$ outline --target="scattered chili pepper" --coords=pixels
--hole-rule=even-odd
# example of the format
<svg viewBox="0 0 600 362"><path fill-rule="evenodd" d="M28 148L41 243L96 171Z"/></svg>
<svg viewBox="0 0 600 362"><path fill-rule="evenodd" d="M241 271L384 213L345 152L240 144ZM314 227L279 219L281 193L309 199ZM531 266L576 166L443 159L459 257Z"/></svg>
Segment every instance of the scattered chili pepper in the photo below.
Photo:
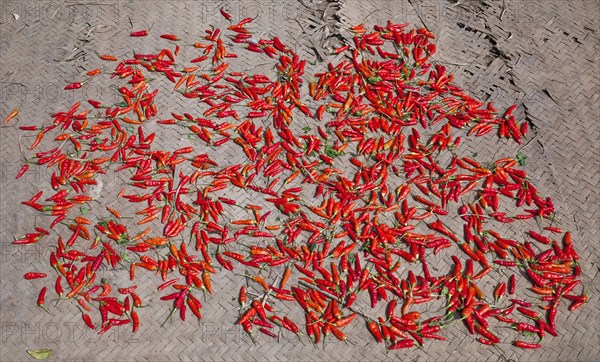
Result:
<svg viewBox="0 0 600 362"><path fill-rule="evenodd" d="M301 329L275 303L298 303L305 314L306 332L314 344L333 334L340 342L349 340L343 330L361 315L375 340L393 350L423 346L425 339L445 339L440 333L455 313L462 315L467 328L484 346L501 343L492 323L508 323L515 331L554 335L558 303L566 298L574 311L589 300L578 288L582 271L571 234L549 222L555 205L537 190L515 159L479 160L461 154L461 138L496 137L521 143L527 135L527 123L514 118L515 105L504 112L471 97L455 83L446 66L428 63L436 48L427 29L407 30L406 25L389 23L369 30L362 24L353 28L355 42L335 49L348 57L307 78L305 61L278 38L255 39L250 17L233 24L231 14L221 9L232 46L216 26L205 30L201 39L187 39L196 53L187 54L183 45L121 60L107 54L98 56L116 66L88 71L87 77L105 76L120 79L114 104L88 99L94 118L76 102L70 109L52 114L48 125L21 126L20 130L37 132L30 150L54 141L56 146L33 154L17 174L20 178L32 165L49 167L53 194L44 200L41 192L22 203L53 219L49 227L60 235L51 246L50 268L56 272L55 290L61 300L76 299L83 312L99 314L98 334L131 323L135 333L140 327L138 308L144 307L136 286L116 285L102 278L125 269L132 281L142 273L157 279L154 288L165 293L157 300L170 308L169 319L177 310L183 324L188 310L201 321L202 304L195 293L217 296L221 285L213 275L235 270L240 265L251 270L239 292L240 316L237 322L253 339L254 326L265 335L277 338L278 327L298 335ZM173 91L204 104L207 108L176 110L156 123L161 130L147 135L147 126L159 112L159 93L147 86L155 77L164 77L174 84ZM108 172L124 184L117 196L120 211L108 205L102 219L87 189ZM274 63L274 73L249 75L234 69L227 59L237 57L236 48ZM163 149L153 144L165 128L173 127L187 135L190 143L177 149ZM535 217L543 231L528 230L526 242L503 231ZM48 241L49 229L34 225L35 230L13 240L16 246ZM450 270L431 268L431 255L456 245ZM210 155L220 147L240 147L244 162L212 159ZM512 269L526 271L495 282L493 304L484 296L484 282ZM353 309L358 298L376 308L378 303L388 303L383 316ZM445 307L437 316L427 304L445 298ZM233 191L246 193L253 204L226 194ZM513 341L518 348L541 348L539 344ZM79 89L92 78L66 85L65 89ZM309 77L308 94L315 102L307 102L301 90ZM88 328L97 329L89 314L81 314ZM309 117L302 133L291 125ZM173 34L161 34L159 38L175 41L185 40ZM517 297L518 285L536 295ZM24 279L45 278L45 273L29 272ZM155 225L141 233L131 223ZM128 33L133 37L148 37L147 29ZM45 286L38 296L38 305L44 309ZM447 221L452 217L463 228L455 231ZM528 317L535 325L516 320L516 313ZM519 213L503 211L513 202ZM450 164L438 156L452 153ZM4 122L17 116L18 108ZM467 136L454 134L463 128ZM101 198L114 205L108 195Z"/></svg>
<svg viewBox="0 0 600 362"><path fill-rule="evenodd" d="M5 124L7 124L10 120L14 118L18 115L20 111L19 107L17 107L5 118L4 123Z"/></svg>
<svg viewBox="0 0 600 362"><path fill-rule="evenodd" d="M24 278L28 280L44 278L48 275L47 274L39 272L29 272L24 275Z"/></svg>

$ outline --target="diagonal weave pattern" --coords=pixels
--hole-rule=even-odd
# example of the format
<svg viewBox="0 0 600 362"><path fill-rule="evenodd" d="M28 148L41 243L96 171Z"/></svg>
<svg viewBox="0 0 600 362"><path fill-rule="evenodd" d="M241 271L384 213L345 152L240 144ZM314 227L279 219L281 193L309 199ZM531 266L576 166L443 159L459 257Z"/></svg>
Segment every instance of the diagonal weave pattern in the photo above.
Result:
<svg viewBox="0 0 600 362"><path fill-rule="evenodd" d="M67 82L76 81L83 72L100 65L95 52L123 55L157 49L141 49L143 42L126 36L131 29L154 27L152 32L198 36L209 23L222 23L217 9L225 7L238 19L251 16L262 34L277 34L286 44L296 44L298 53L316 64L306 68L309 74L323 66L318 56L335 59L324 46L338 46L329 36L339 34L341 39L352 39L346 28L363 22L367 25L388 21L408 22L416 26L425 25L438 36L438 60L448 64L457 77L457 83L481 99L493 99L500 109L518 101L520 114L535 126L528 143L519 151L527 157L526 172L556 203L561 225L574 231L575 241L585 269L585 283L591 286L589 303L575 313L559 314L560 336L543 341L541 351L523 351L504 344L501 349L483 348L460 328L448 327L443 334L449 341L427 344L424 350L416 349L390 356L375 343L364 326L357 323L346 330L354 344L332 342L318 348L299 343L295 336L286 335L278 342L259 335L256 346L233 322L237 315L236 291L245 281L229 273L220 273L213 283L217 293L203 301L205 314L201 323L175 321L160 327L165 311L150 307L140 310L141 331L133 335L129 329L118 329L99 337L84 326L74 306L59 304L51 316L36 309L34 299L40 285L23 280L23 273L46 265L49 252L41 247L15 248L9 242L13 236L27 232L32 214L18 203L41 189L49 191L48 173L40 169L18 181L14 180L19 165L19 131L15 128L0 128L0 241L0 361L28 359L25 349L54 348L53 359L82 360L290 360L382 360L393 358L442 361L519 360L595 360L599 352L598 252L594 245L599 240L598 159L599 81L597 71L599 30L598 7L594 1L421 1L350 0L337 2L317 1L209 1L78 2L77 1L3 1L0 5L0 115L8 114L13 107L22 103L21 123L44 122L53 111L69 107L74 101L72 93L59 91ZM479 161L512 155L485 138L477 148ZM117 96L100 83L85 90L87 97L109 102ZM174 149L190 145L188 138L163 135L157 146ZM224 148L215 158L229 164L242 160L237 148ZM180 97L173 97L163 111L187 109L193 104ZM238 60L243 68L261 67L246 51ZM150 290L141 291L149 296L144 302L152 306L160 296ZM103 179L106 190L117 188L115 180ZM127 214L127 205L116 205ZM435 266L447 270L447 263ZM141 274L138 285L145 285ZM336 15L340 22L331 25Z"/></svg>

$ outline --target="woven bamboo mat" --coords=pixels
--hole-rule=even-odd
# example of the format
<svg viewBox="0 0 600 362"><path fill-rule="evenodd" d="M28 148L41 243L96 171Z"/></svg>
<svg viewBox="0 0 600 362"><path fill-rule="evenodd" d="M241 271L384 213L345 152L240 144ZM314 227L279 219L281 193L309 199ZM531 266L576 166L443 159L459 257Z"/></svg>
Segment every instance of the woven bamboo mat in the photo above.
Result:
<svg viewBox="0 0 600 362"><path fill-rule="evenodd" d="M42 182L49 178L43 169L29 174L18 182L13 178L18 169L18 130L0 127L0 361L28 360L27 349L54 348L53 360L258 360L281 361L312 360L382 360L443 361L520 360L535 361L596 360L600 353L598 284L599 198L599 101L598 54L600 12L596 1L526 1L498 0L418 1L348 0L335 2L321 1L149 1L1 1L0 6L0 116L8 113L16 104L23 103L21 119L44 121L55 110L70 106L75 100L60 88L97 64L95 52L123 55L142 45L127 36L132 23L143 28L153 25L153 33L199 34L206 25L220 22L219 8L226 6L237 18L252 16L263 34L276 34L310 61L306 73L315 71L332 59L326 47L334 47L349 38L348 27L363 22L368 25L390 21L424 25L438 35L438 61L448 64L455 74L457 83L481 99L492 99L500 108L518 102L520 115L533 124L532 140L519 150L527 157L526 172L556 204L561 224L573 231L584 267L585 281L590 287L591 302L575 313L559 315L560 337L544 340L542 350L522 351L506 345L501 348L484 348L458 327L443 331L448 341L427 344L425 349L389 354L372 340L364 326L358 324L347 331L355 344L331 343L317 349L290 337L278 342L260 338L256 345L233 323L238 308L234 293L244 281L226 272L213 281L220 291L206 301L202 323L173 321L160 328L161 315L152 322L152 314L165 312L149 308L140 312L143 325L137 334L119 330L99 336L85 328L75 310L59 306L53 316L37 311L34 285L21 277L29 269L47 264L48 250L36 246L26 250L10 245L11 236L23 233L34 215L18 204L40 189L49 188ZM491 142L476 146L481 160L515 155ZM174 148L190 145L188 141L164 136L158 146ZM99 85L86 90L91 98L109 99L114 96ZM238 60L242 67L261 69L261 65L247 53ZM241 157L234 148L223 150L219 156L232 162ZM192 104L175 97L169 105L181 109ZM108 189L113 183L109 178L102 180Z"/></svg>

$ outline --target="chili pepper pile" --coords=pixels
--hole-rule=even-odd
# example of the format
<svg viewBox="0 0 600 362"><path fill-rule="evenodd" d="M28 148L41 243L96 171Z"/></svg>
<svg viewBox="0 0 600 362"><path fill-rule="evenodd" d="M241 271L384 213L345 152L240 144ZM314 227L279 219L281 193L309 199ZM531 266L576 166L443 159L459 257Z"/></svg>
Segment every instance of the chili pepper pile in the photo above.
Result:
<svg viewBox="0 0 600 362"><path fill-rule="evenodd" d="M24 275L36 284L52 277L54 286L41 288L37 304L44 309L47 290L78 308L86 325L101 334L118 325L139 329L138 311L147 297L136 290L138 281L156 283L156 294L172 315L202 319L202 300L214 292L212 282L216 273L234 272L246 281L239 291L240 314L236 323L253 338L259 333L276 338L280 332L305 333L315 345L330 335L346 342L345 326L362 321L376 340L391 350L423 345L427 339L445 340L440 331L452 323L465 326L481 344L494 345L502 342L495 329L505 327L515 330L511 343L520 348L538 348L545 334L558 335L556 316L563 302L573 311L587 301L579 277L582 269L570 235L555 225L553 200L542 197L513 157L481 162L459 153L461 140L497 136L502 143L521 143L528 133L527 122L516 122L513 106L501 113L492 104L473 99L455 84L445 66L428 62L435 50L434 35L425 29L409 30L406 24L387 23L368 31L362 24L353 28L355 42L335 50L341 60L313 76L304 74L306 61L275 37L257 40L251 31L249 18L233 24L230 14L221 12L229 23L225 31L212 27L194 40L164 33L155 40L166 47L155 53L136 53L130 58L100 55L108 65L88 72L84 80L64 87L70 93L105 75L118 87L119 103L107 104L91 99L54 114L48 125L19 126L37 136L28 149L54 144L28 158L17 179L32 165L51 169L52 196L41 191L22 203L54 219L51 224L19 237L12 244L43 243L51 248L48 270L36 270ZM102 174L117 174L125 181L115 201L99 209L109 196L94 200L88 190ZM163 79L174 91L197 105L183 111L158 109L159 90L152 85ZM231 69L237 49L274 64L269 75ZM169 128L190 138L194 146L160 150L153 141ZM228 147L244 155L243 163L221 164L212 155ZM127 269L131 283L116 286L106 276ZM304 311L305 320L295 320L281 311L296 304ZM136 213L122 216L118 207L125 202L136 206ZM430 263L435 256L452 260L452 269ZM132 31L131 37L151 37L150 31ZM162 131L147 134L149 123Z"/></svg>

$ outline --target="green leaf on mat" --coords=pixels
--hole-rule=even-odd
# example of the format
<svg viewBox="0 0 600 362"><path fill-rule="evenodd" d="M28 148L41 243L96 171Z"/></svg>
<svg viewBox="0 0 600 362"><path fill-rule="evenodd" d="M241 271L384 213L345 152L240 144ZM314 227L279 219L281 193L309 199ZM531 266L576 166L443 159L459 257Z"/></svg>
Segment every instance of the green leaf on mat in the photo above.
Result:
<svg viewBox="0 0 600 362"><path fill-rule="evenodd" d="M519 166L525 166L526 164L526 156L523 154L519 152L518 154L517 152L516 158Z"/></svg>
<svg viewBox="0 0 600 362"><path fill-rule="evenodd" d="M38 349L36 350L27 350L27 353L34 358L40 360L46 359L52 355L53 351L52 349Z"/></svg>

